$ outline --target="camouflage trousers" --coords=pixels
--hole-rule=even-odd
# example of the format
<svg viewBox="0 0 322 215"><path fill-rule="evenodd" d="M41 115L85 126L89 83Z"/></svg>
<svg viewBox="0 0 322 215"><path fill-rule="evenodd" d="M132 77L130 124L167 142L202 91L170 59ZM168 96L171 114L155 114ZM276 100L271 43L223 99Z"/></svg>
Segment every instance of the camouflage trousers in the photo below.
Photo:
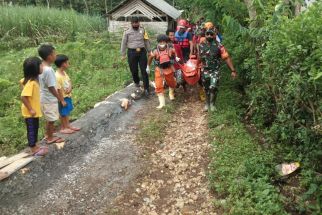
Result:
<svg viewBox="0 0 322 215"><path fill-rule="evenodd" d="M201 75L201 79L203 87L206 93L206 94L214 91L218 89L219 81L220 77L219 70L202 70Z"/></svg>
<svg viewBox="0 0 322 215"><path fill-rule="evenodd" d="M206 96L206 104L212 106L210 105L215 105L216 100L218 92L219 83L220 75L219 70L204 70L203 68L201 75L201 79L202 83Z"/></svg>

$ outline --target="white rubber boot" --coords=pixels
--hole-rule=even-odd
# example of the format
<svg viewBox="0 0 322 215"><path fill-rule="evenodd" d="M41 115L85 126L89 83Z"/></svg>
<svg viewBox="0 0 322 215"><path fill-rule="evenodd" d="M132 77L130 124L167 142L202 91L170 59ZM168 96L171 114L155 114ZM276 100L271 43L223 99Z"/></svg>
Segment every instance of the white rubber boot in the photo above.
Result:
<svg viewBox="0 0 322 215"><path fill-rule="evenodd" d="M159 103L159 107L158 105L157 109L162 109L165 105L165 97L163 93L159 93L158 95Z"/></svg>
<svg viewBox="0 0 322 215"><path fill-rule="evenodd" d="M209 95L206 95L205 93L205 102L204 111L207 112L210 108L210 100Z"/></svg>
<svg viewBox="0 0 322 215"><path fill-rule="evenodd" d="M169 88L169 97L172 102L175 98L174 93L174 88Z"/></svg>
<svg viewBox="0 0 322 215"><path fill-rule="evenodd" d="M213 112L217 110L214 104L210 104L210 111Z"/></svg>
<svg viewBox="0 0 322 215"><path fill-rule="evenodd" d="M213 112L217 110L215 106L216 96L216 92L212 92L211 94L210 92L210 111Z"/></svg>

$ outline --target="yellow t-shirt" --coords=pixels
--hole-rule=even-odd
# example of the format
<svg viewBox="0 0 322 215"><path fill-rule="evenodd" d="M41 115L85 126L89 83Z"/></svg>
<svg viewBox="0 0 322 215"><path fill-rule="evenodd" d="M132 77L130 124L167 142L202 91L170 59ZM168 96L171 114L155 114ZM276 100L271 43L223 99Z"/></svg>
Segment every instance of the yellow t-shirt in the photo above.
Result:
<svg viewBox="0 0 322 215"><path fill-rule="evenodd" d="M39 84L37 81L33 80L29 80L24 86L22 91L21 96L23 96L27 97L30 104L32 108L36 113L36 115L34 116L32 116L26 106L22 103L21 109L22 113L22 116L26 118L34 117L35 118L41 117L42 115L40 104L40 89Z"/></svg>
<svg viewBox="0 0 322 215"><path fill-rule="evenodd" d="M69 76L64 71L64 75L63 75L57 71L56 70L55 76L56 74L57 88L58 89L63 91L63 95L64 99L66 97L71 97L71 93L66 93L66 92L71 86L71 82Z"/></svg>

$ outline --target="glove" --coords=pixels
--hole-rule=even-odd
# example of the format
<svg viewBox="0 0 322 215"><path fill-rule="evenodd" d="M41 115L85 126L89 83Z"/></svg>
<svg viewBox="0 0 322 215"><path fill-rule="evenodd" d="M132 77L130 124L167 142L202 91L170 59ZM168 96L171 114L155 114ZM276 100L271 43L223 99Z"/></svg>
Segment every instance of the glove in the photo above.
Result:
<svg viewBox="0 0 322 215"><path fill-rule="evenodd" d="M150 73L150 68L151 67L147 66L146 69L147 74L149 75Z"/></svg>
<svg viewBox="0 0 322 215"><path fill-rule="evenodd" d="M176 57L176 61L179 62L181 59L178 57Z"/></svg>

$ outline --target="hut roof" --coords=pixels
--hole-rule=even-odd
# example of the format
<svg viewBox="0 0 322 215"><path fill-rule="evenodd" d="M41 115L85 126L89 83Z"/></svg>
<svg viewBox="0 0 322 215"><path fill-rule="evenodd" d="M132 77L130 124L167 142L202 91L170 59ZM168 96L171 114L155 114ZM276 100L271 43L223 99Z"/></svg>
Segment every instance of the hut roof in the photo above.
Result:
<svg viewBox="0 0 322 215"><path fill-rule="evenodd" d="M182 11L180 11L175 8L163 0L125 0L122 2L107 13L108 15L112 15L114 19L120 16L129 16L138 9L141 11L150 18L157 17L159 16L157 10L159 10L166 14L174 19L176 19L181 15ZM112 14L119 10L118 14L115 14L115 18ZM154 7L146 7L150 5ZM124 7L124 10L122 10L122 7ZM130 6L132 7L127 7L124 6Z"/></svg>

